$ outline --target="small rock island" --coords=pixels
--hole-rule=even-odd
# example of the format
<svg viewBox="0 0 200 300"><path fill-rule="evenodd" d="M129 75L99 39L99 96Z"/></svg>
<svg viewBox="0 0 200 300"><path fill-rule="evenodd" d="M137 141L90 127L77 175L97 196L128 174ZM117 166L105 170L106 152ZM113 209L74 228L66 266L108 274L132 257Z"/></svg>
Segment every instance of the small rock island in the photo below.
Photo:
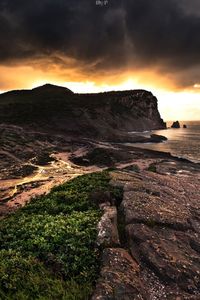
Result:
<svg viewBox="0 0 200 300"><path fill-rule="evenodd" d="M173 122L173 124L171 126L171 128L180 128L180 124L179 121L177 121Z"/></svg>

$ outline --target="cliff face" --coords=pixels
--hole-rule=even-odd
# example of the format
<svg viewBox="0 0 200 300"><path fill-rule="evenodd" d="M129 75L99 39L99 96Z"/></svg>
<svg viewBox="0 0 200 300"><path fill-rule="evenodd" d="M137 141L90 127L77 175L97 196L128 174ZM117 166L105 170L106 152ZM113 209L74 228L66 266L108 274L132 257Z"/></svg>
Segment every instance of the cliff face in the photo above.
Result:
<svg viewBox="0 0 200 300"><path fill-rule="evenodd" d="M113 128L126 131L141 131L155 129L161 129L165 128L165 124L161 118L158 110L157 103L157 99L149 92L141 90L132 90L134 91L115 92L105 93L98 95L92 95L91 97L97 96L99 99L98 103L96 103L96 109L94 106L94 110L99 120L103 120Z"/></svg>
<svg viewBox="0 0 200 300"><path fill-rule="evenodd" d="M157 106L157 99L149 92L143 90L139 90L116 92L111 92L95 94L75 94L67 89L50 85L45 86L30 90L10 92L0 95L0 117L1 123L5 123L31 127L32 128L41 128L55 131L73 135L95 137L102 138L118 136L122 135L128 131L140 131L165 128L165 124L161 118Z"/></svg>

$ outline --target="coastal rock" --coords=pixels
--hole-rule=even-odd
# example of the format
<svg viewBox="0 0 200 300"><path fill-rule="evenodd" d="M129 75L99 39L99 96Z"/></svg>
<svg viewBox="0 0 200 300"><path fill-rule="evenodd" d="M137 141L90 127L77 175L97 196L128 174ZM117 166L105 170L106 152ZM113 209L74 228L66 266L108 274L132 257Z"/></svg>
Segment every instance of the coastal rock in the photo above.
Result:
<svg viewBox="0 0 200 300"><path fill-rule="evenodd" d="M153 227L142 224L133 224L126 227L127 234L129 241L131 252L133 257L137 257L137 259L141 264L145 261L148 266L153 269L159 278L168 285L176 284L184 292L195 294L199 291L200 281L200 265L199 254L195 251L191 245L191 240L195 240L195 235L183 231L175 230L162 226L151 225Z"/></svg>
<svg viewBox="0 0 200 300"><path fill-rule="evenodd" d="M100 277L97 284L96 289L91 299L92 300L120 300L124 299L129 300L136 299L140 300L147 299L142 296L143 287L139 277L139 265L132 258L127 251L121 248L108 248L103 251L102 260L102 265Z"/></svg>
<svg viewBox="0 0 200 300"><path fill-rule="evenodd" d="M184 123L183 128L187 128L187 124L186 126Z"/></svg>
<svg viewBox="0 0 200 300"><path fill-rule="evenodd" d="M129 139L127 132L160 129L166 128L166 125L161 118L158 109L156 97L150 92L143 90L135 90L116 92L110 92L95 94L76 94L65 88L48 85L31 90L14 91L6 93L0 95L0 119L3 124L12 124L37 130L43 129L44 132L49 132L60 133L74 137L85 137L111 141L123 140L124 141Z"/></svg>
<svg viewBox="0 0 200 300"><path fill-rule="evenodd" d="M164 141L166 141L168 139L164 136L155 134L151 134L151 142L158 143Z"/></svg>
<svg viewBox="0 0 200 300"><path fill-rule="evenodd" d="M196 192L199 188L200 170L199 166L188 161L172 160L168 159L155 163L156 168L156 172L152 172L144 170L139 172L123 170L112 172L112 183L116 186L123 186L124 192L124 196L118 211L118 215L123 222L123 226L125 231L125 248L129 250L133 259L139 266L137 275L141 283L138 288L141 298L145 295L145 299L156 299L160 300L165 299L200 299L200 237L199 196ZM131 299L138 299L133 292Z"/></svg>
<svg viewBox="0 0 200 300"><path fill-rule="evenodd" d="M111 184L123 188L124 192L122 202L114 199L112 193L99 190L93 191L90 196L90 200L101 207L104 214L99 226L100 232L98 244L103 251L101 271L96 290L92 299L117 299L121 300L126 299L148 300L152 299L161 300L165 299L170 300L174 299L195 300L200 299L200 280L199 276L200 264L199 254L200 250L200 217L199 213L200 207L200 199L198 194L200 179L200 165L192 163L185 159L176 158L167 153L137 148L123 144L112 144L84 139L75 142L58 135L47 135L36 132L30 132L18 127L1 125L0 127L2 142L2 162L1 183L7 183L11 175L3 171L15 166L16 170L22 164L27 165L28 160L33 161L36 156L42 161L35 160L38 164L34 175L39 174L40 181L33 181L24 183L24 178L17 186L17 195L13 201L13 188L7 193L11 196L7 203L1 202L1 212L2 216L12 211L8 209L15 204L15 209L25 204L23 195L19 202L21 189L30 191L29 198L36 194L37 185L47 184L48 189L64 181L69 180L70 176L76 176L82 172L93 172L99 170L95 165L101 165L105 157L114 170L110 173L112 178ZM75 157L86 157L88 165L82 168L70 162L70 156ZM42 153L50 154L53 149L60 151L58 159L48 165L49 156L41 156ZM58 180L50 183L47 179L47 174L49 179L52 176ZM0 192L4 198L7 186ZM63 155L67 155L65 161L59 160ZM45 169L46 174L40 172ZM47 190L41 190L44 194ZM56 159L56 155L52 157Z"/></svg>
<svg viewBox="0 0 200 300"><path fill-rule="evenodd" d="M99 222L97 228L98 232L97 241L97 245L105 248L108 247L114 247L119 246L119 239L117 227L117 210L115 206L109 206L105 204L101 204L101 209L103 210L103 214L100 221Z"/></svg>
<svg viewBox="0 0 200 300"><path fill-rule="evenodd" d="M109 205L107 206L113 205L114 201L114 199L112 197L110 192L108 191L97 190L93 191L90 195L90 200L91 202L96 204L98 206L105 205L103 204Z"/></svg>
<svg viewBox="0 0 200 300"><path fill-rule="evenodd" d="M25 205L25 201L36 195L37 185L46 187L38 191L43 194L54 186L69 179L85 172L93 172L106 167L119 168L111 172L112 184L124 190L122 202L112 198L112 192L94 191L89 198L102 209L103 215L98 226L99 233L97 243L103 249L100 276L92 300L156 299L199 300L200 296L200 197L198 193L200 180L200 166L186 160L173 157L168 153L137 148L118 143L124 141L146 141L152 139L159 142L166 139L162 136L153 135L149 138L131 135L130 131L166 128L157 109L157 99L150 93L142 90L88 95L77 95L66 89L48 85L31 91L17 91L0 95L0 117L3 122L0 126L1 140L0 151L1 159L1 181L4 185L0 191L2 216L11 211L11 205L16 207ZM27 198L19 193L27 192ZM35 172L30 180L30 172ZM84 165L83 169L77 164ZM111 144L106 141L117 142ZM11 183L7 184L11 178Z"/></svg>
<svg viewBox="0 0 200 300"><path fill-rule="evenodd" d="M173 124L171 126L171 128L180 128L180 124L179 121L177 121L173 122Z"/></svg>

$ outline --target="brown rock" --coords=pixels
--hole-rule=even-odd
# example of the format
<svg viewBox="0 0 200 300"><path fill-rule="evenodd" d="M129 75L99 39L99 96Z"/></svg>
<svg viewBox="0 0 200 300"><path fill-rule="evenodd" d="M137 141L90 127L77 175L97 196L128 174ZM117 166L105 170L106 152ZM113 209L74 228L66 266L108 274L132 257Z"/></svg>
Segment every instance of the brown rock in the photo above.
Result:
<svg viewBox="0 0 200 300"><path fill-rule="evenodd" d="M111 193L108 191L96 190L92 192L90 196L90 200L91 202L96 204L97 205L101 205L103 203L108 203L112 204L114 201L115 200L111 197Z"/></svg>
<svg viewBox="0 0 200 300"><path fill-rule="evenodd" d="M133 259L137 262L140 267L138 271L141 284L139 291L145 299L171 300L175 299L192 300L200 300L200 216L199 212L200 206L199 187L200 174L199 166L188 161L172 160L162 160L156 163L159 173L154 173L143 170L138 174L134 172L122 170L117 172L112 172L112 184L123 186L124 190L123 200L120 206L119 213L123 212L126 241L125 245L130 252Z"/></svg>
<svg viewBox="0 0 200 300"><path fill-rule="evenodd" d="M167 140L168 139L164 136L163 135L151 134L150 142L152 142L157 143L162 142Z"/></svg>
<svg viewBox="0 0 200 300"><path fill-rule="evenodd" d="M170 283L176 283L183 290L188 292L195 293L199 291L200 283L200 259L199 255L191 246L191 235L186 233L165 228L155 227L152 229L145 225L141 224L135 224L126 226L127 235L130 245L130 249L133 257L137 257L139 263L145 262L163 281Z"/></svg>
<svg viewBox="0 0 200 300"><path fill-rule="evenodd" d="M138 300L147 299L142 294L143 289L142 284L139 277L139 266L131 257L126 250L119 248L108 248L103 251L102 260L102 265L100 277L99 281L97 283L96 289L91 299L94 300Z"/></svg>
<svg viewBox="0 0 200 300"><path fill-rule="evenodd" d="M103 204L99 207L102 207L103 211L103 215L100 220L97 227L98 233L97 239L97 243L99 246L106 247L111 247L116 246L120 244L117 226L117 210L115 206L108 206L105 204Z"/></svg>

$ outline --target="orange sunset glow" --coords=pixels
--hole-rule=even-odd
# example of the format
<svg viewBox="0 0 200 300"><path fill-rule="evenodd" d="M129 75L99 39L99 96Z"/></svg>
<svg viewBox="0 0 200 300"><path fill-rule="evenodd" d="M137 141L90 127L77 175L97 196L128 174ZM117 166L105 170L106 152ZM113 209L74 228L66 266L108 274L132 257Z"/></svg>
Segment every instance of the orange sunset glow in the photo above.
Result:
<svg viewBox="0 0 200 300"><path fill-rule="evenodd" d="M199 120L200 112L200 89L198 84L184 89L175 85L174 81L170 80L169 76L160 75L154 71L143 70L141 71L137 70L134 72L124 70L113 72L98 72L90 74L84 74L83 70L79 70L78 67L62 69L56 65L51 65L48 67L30 66L26 65L22 66L16 65L12 65L8 66L0 66L0 76L1 80L0 85L0 89L1 93L12 89L29 89L48 83L60 85L68 88L77 93L95 93L114 90L121 90L144 89L151 91L158 99L159 109L163 118L167 121L176 119L183 120Z"/></svg>
<svg viewBox="0 0 200 300"><path fill-rule="evenodd" d="M23 3L22 10L17 3L6 0L0 3L1 14L0 73L0 92L16 89L29 89L45 83L50 83L64 86L70 88L76 93L89 93L116 90L144 89L153 92L158 99L160 112L165 120L179 119L184 120L200 120L200 45L199 37L200 19L199 15L200 5L197 0L165 1L161 6L159 1L106 1L106 5L100 5L95 1L61 1L57 4L51 0L43 1L36 6L33 1Z"/></svg>
<svg viewBox="0 0 200 300"><path fill-rule="evenodd" d="M0 0L0 231L0 300L126 300L184 300L200 300L200 94L200 0Z"/></svg>

